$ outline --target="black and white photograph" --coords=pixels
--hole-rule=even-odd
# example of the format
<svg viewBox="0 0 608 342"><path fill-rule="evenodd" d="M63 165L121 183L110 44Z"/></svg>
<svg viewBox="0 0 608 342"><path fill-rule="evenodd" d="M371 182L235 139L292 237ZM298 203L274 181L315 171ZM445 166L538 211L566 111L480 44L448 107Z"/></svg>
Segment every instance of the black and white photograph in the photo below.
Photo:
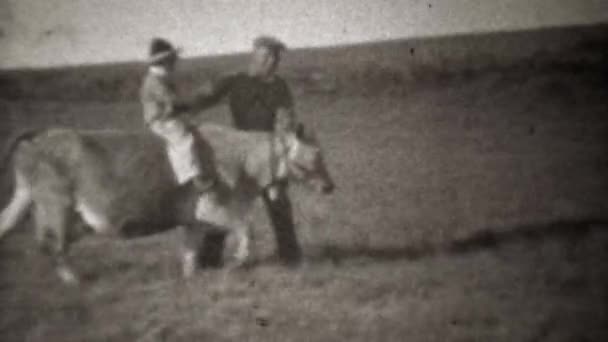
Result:
<svg viewBox="0 0 608 342"><path fill-rule="evenodd" d="M601 342L608 341L608 0L0 0L0 341L32 342L157 341L226 341Z"/></svg>

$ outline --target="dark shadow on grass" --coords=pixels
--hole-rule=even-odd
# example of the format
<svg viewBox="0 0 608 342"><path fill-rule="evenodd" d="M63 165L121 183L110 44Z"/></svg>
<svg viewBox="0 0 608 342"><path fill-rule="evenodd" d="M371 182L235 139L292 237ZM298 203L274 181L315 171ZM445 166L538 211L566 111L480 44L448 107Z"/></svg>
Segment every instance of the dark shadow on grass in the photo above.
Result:
<svg viewBox="0 0 608 342"><path fill-rule="evenodd" d="M552 239L574 241L585 238L592 230L608 230L608 219L580 219L578 220L559 220L543 224L528 224L519 226L509 229L484 229L477 232L466 238L452 241L444 248L447 253L452 254L459 254L475 252L480 250L496 248L508 243L521 242L530 242L534 243Z"/></svg>
<svg viewBox="0 0 608 342"><path fill-rule="evenodd" d="M356 246L344 246L329 244L322 246L321 251L312 257L312 261L330 261L334 264L338 264L345 260L359 258L367 258L379 261L385 261L408 260L414 261L420 259L437 255L439 251L436 246L426 243L419 243L421 244L401 247L378 247Z"/></svg>
<svg viewBox="0 0 608 342"><path fill-rule="evenodd" d="M442 243L432 243L424 242L398 247L343 246L338 244L328 244L321 247L321 251L309 258L314 262L320 262L329 261L336 264L349 259L366 258L381 261L390 261L407 260L414 261L439 255L457 255L471 253L498 248L503 245L519 242L538 243L548 240L565 240L573 242L584 238L593 231L608 231L608 219L577 219L573 220L558 220L542 224L526 224L508 229L489 228L480 230L467 237Z"/></svg>

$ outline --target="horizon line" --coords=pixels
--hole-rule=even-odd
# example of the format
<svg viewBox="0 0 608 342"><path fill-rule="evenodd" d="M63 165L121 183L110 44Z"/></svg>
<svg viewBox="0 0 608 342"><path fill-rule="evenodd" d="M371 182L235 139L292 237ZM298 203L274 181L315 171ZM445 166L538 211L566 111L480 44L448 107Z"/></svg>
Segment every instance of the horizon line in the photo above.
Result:
<svg viewBox="0 0 608 342"><path fill-rule="evenodd" d="M305 46L299 46L290 48L288 43L288 51L293 52L305 50L321 50L330 49L351 48L361 46L423 40L440 40L445 39L482 36L487 36L505 34L516 34L520 33L557 30L580 29L590 29L600 27L608 29L608 21L598 21L590 23L578 23L566 25L552 25L540 26L532 28L518 28L499 30L484 30L473 32L463 31L459 31L443 34L436 34L409 36L405 36L396 38L363 40L354 42L347 42L336 44L325 44ZM0 67L0 72L34 72L55 71L75 68L88 67L100 67L114 65L145 64L145 60L143 59L120 59L106 62L76 63L41 66L36 65L9 67ZM247 54L249 50L242 49L237 51L221 53L214 53L201 55L181 56L182 61L191 61L199 59L209 59L225 57L236 57Z"/></svg>

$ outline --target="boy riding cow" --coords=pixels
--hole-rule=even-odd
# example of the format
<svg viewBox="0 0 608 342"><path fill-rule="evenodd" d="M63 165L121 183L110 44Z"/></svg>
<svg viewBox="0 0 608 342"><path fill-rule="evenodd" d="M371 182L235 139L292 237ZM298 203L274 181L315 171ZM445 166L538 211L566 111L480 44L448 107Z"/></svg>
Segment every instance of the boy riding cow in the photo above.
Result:
<svg viewBox="0 0 608 342"><path fill-rule="evenodd" d="M177 98L174 80L174 72L178 58L178 50L174 48L172 44L162 38L154 38L151 43L148 62L149 66L140 91L140 99L143 109L144 122L149 129L165 141L170 162L178 184L192 187L199 192L201 197L206 199L211 205L218 201L214 187L216 180L214 161L210 158L209 154L202 153L204 142L195 134L193 129L181 115L191 109L189 105Z"/></svg>
<svg viewBox="0 0 608 342"><path fill-rule="evenodd" d="M248 71L228 75L201 88L194 102L186 104L177 100L172 79L179 53L168 41L157 38L152 41L150 52L150 66L142 88L141 95L145 121L150 129L165 139L176 177L180 183L189 183L208 197L214 204L214 171L212 161L202 162L196 153L197 146L187 124L177 116L190 109L202 110L218 104L223 99L227 97L234 127L240 130L277 133L295 129L296 123L293 96L286 82L276 73L286 47L284 43L272 36L261 36L254 40ZM291 202L288 196L288 184L284 181L279 181L264 193L263 198L274 229L280 258L288 264L298 264L301 258L301 249L296 237Z"/></svg>

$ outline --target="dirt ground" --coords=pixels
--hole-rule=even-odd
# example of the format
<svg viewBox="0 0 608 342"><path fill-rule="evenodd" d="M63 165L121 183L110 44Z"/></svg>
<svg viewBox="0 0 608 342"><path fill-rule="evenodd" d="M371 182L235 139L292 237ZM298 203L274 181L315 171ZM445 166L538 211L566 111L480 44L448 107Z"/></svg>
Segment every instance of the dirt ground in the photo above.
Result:
<svg viewBox="0 0 608 342"><path fill-rule="evenodd" d="M0 341L494 341L607 341L608 331L608 107L606 82L583 73L559 71L538 74L489 72L474 78L459 79L401 94L390 93L359 97L336 94L303 94L298 101L298 112L305 122L316 127L327 154L327 161L339 189L330 199L294 186L298 233L307 258L303 267L288 270L275 262L271 231L261 210L255 219L259 265L249 270L204 269L191 281L180 280L177 255L178 231L130 241L110 241L89 236L70 252L85 281L79 289L62 286L36 247L29 222L0 242ZM65 125L89 128L138 128L140 120L138 104L126 102L28 102L2 101L2 137L22 128ZM201 114L200 119L227 122L225 107ZM3 182L2 203L7 198L8 184Z"/></svg>

